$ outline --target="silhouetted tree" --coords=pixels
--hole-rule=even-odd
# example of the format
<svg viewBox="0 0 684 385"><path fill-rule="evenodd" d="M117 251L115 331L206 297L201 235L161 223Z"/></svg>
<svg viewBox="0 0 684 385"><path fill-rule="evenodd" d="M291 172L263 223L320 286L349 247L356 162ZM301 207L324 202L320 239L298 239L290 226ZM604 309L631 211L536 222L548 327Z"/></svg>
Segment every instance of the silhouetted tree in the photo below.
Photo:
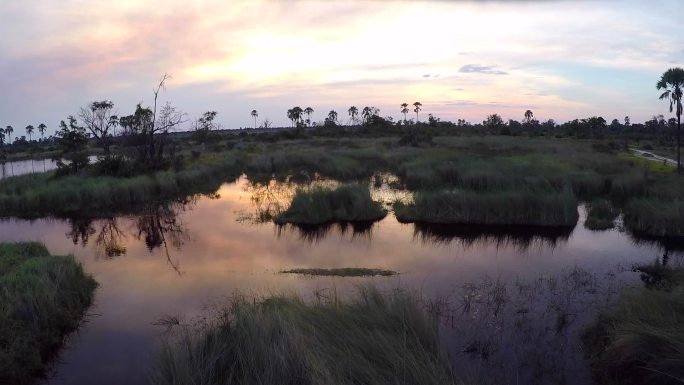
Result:
<svg viewBox="0 0 684 385"><path fill-rule="evenodd" d="M87 129L97 141L104 151L105 156L109 156L110 152L110 139L111 137L110 130L119 124L119 119L113 112L114 104L110 101L95 101L86 107L82 107L79 112L79 117Z"/></svg>
<svg viewBox="0 0 684 385"><path fill-rule="evenodd" d="M87 166L89 162L88 156L85 151L88 140L85 128L78 125L77 121L72 115L66 119L70 122L67 124L62 120L59 125L60 129L56 134L61 150L61 154L56 161L59 174L69 174L76 173ZM68 161L71 163L64 163L63 159Z"/></svg>
<svg viewBox="0 0 684 385"><path fill-rule="evenodd" d="M5 129L5 134L7 135L8 139L8 143L10 144L12 143L11 139L11 135L13 132L13 128L11 125L7 125Z"/></svg>
<svg viewBox="0 0 684 385"><path fill-rule="evenodd" d="M255 126L255 130L257 127L257 123L258 113L255 109L251 111L251 115L254 119Z"/></svg>
<svg viewBox="0 0 684 385"><path fill-rule="evenodd" d="M524 114L525 119L526 123L530 123L530 122L533 117L533 113L532 111L528 109Z"/></svg>
<svg viewBox="0 0 684 385"><path fill-rule="evenodd" d="M656 86L658 90L665 90L660 96L660 100L667 99L670 103L670 113L674 110L677 117L677 172L681 174L681 116L683 111L682 106L682 96L684 85L684 69L676 67L678 68L672 68L666 71L658 82Z"/></svg>
<svg viewBox="0 0 684 385"><path fill-rule="evenodd" d="M354 106L350 106L349 110L348 108L348 113L350 117L351 122L353 125L356 121L356 117L358 114L358 108Z"/></svg>
<svg viewBox="0 0 684 385"><path fill-rule="evenodd" d="M624 121L624 125L628 127L629 125L630 127L630 118L629 116L625 116Z"/></svg>
<svg viewBox="0 0 684 385"><path fill-rule="evenodd" d="M26 126L26 131L29 136L29 141L32 141L32 135L34 131L34 126L30 125Z"/></svg>
<svg viewBox="0 0 684 385"><path fill-rule="evenodd" d="M402 103L400 106L400 111L404 116L404 122L408 121L407 120L407 113L410 111L407 103Z"/></svg>
<svg viewBox="0 0 684 385"><path fill-rule="evenodd" d="M41 135L41 141L45 140L44 139L44 135L47 128L46 124L40 123L37 128L38 130Z"/></svg>
<svg viewBox="0 0 684 385"><path fill-rule="evenodd" d="M414 109L415 114L416 112L416 123L420 122L419 121L419 113L421 110L422 104L419 102L415 102L413 103Z"/></svg>
<svg viewBox="0 0 684 385"><path fill-rule="evenodd" d="M5 144L5 130L1 128L0 129L0 146Z"/></svg>
<svg viewBox="0 0 684 385"><path fill-rule="evenodd" d="M333 122L337 122L337 119L338 115L336 111L332 110L328 112L328 119Z"/></svg>
<svg viewBox="0 0 684 385"><path fill-rule="evenodd" d="M311 125L311 121L310 118L311 114L315 111L310 107L306 107L303 112L307 115L307 125Z"/></svg>

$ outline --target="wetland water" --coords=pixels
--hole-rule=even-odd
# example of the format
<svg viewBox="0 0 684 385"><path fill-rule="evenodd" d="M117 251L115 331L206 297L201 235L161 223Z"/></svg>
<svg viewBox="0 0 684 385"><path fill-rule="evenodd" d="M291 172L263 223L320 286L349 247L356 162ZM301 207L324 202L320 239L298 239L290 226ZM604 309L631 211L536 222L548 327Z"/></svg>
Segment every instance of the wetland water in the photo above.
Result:
<svg viewBox="0 0 684 385"><path fill-rule="evenodd" d="M638 275L628 270L633 263L653 261L664 253L657 243L637 243L618 229L596 233L583 228L584 210L576 227L543 234L519 230L514 233L475 228L423 228L397 222L392 214L369 227L332 227L314 232L251 221L245 216L264 203L264 190L254 190L244 178L222 186L215 196L203 196L181 204L149 206L138 215L92 220L39 219L35 220L6 219L0 222L0 241L42 241L53 254L73 254L100 284L86 323L70 340L61 355L49 384L145 384L164 330L153 323L166 315L180 315L188 319L205 314L211 305L228 299L236 291L255 295L296 291L306 295L336 291L343 294L361 283L371 282L387 290L399 287L417 291L443 314L442 339L461 377L477 379L493 373L503 383L525 382L588 384L592 382L576 334L584 322L593 317L592 306L605 302L605 297L623 283L638 282ZM304 267L331 268L343 267L369 267L400 271L398 276L367 278L311 277L277 274L282 270Z"/></svg>

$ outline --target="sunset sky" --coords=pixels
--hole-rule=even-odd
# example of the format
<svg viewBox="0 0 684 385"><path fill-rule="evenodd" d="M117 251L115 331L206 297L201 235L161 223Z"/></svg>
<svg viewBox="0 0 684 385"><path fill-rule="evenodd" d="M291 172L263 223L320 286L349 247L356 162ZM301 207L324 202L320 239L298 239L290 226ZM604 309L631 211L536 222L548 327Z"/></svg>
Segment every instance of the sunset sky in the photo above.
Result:
<svg viewBox="0 0 684 385"><path fill-rule="evenodd" d="M250 111L257 108L260 121L267 117L277 125L289 125L285 110L294 106L314 108L314 121L321 121L333 108L346 123L348 106L378 106L382 114L400 118L399 104L421 101L425 111L447 120L482 121L490 112L521 120L526 109L532 109L539 120L552 118L560 122L600 114L609 121L629 115L635 123L657 114L669 115L667 103L658 100L655 84L666 68L684 65L684 1L414 1L185 1L9 0L0 2L0 126L13 125L17 135L29 124L46 123L52 133L59 121L93 100L112 99L120 115L132 113L136 103L151 104L153 83L166 71L173 76L163 96L194 119L205 110L218 110L218 120L226 129L254 125Z"/></svg>

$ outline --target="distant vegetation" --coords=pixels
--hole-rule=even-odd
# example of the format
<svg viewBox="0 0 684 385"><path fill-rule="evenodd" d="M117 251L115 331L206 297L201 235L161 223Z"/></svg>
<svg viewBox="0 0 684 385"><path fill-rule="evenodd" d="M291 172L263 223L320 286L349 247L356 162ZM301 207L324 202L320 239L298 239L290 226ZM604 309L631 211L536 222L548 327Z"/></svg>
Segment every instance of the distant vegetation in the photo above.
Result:
<svg viewBox="0 0 684 385"><path fill-rule="evenodd" d="M165 323L175 330L174 338L163 349L152 377L152 383L157 385L176 384L260 384L264 385L363 384L394 385L399 384L456 384L447 360L441 351L438 342L438 322L435 316L426 313L413 295L403 292L383 294L372 288L361 288L357 296L350 300L334 299L308 303L297 297L275 296L256 301L246 298L236 298L224 311L225 315L201 328L180 324L171 318Z"/></svg>
<svg viewBox="0 0 684 385"><path fill-rule="evenodd" d="M68 334L76 330L93 298L93 293L97 284L72 257L63 257L51 256L43 245L32 243L23 243L9 244L0 244L0 369L0 383L21 385L34 383L36 377L46 374L46 368Z"/></svg>

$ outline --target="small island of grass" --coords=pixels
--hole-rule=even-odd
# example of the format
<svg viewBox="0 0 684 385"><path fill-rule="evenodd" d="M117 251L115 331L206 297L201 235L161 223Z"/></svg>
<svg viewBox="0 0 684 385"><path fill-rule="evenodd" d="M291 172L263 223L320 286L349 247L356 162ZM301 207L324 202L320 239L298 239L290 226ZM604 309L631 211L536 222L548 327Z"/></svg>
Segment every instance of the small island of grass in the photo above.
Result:
<svg viewBox="0 0 684 385"><path fill-rule="evenodd" d="M281 271L282 274L295 274L317 276L327 276L350 277L379 276L392 276L398 274L397 272L390 270L367 268L336 268L332 269L312 268L302 268L300 269L294 269Z"/></svg>
<svg viewBox="0 0 684 385"><path fill-rule="evenodd" d="M71 257L61 256L51 256L45 246L35 243L1 243L0 251L0 384L30 384L38 377L43 376L50 362L68 334L76 330L92 301L97 282L83 271L82 266Z"/></svg>

